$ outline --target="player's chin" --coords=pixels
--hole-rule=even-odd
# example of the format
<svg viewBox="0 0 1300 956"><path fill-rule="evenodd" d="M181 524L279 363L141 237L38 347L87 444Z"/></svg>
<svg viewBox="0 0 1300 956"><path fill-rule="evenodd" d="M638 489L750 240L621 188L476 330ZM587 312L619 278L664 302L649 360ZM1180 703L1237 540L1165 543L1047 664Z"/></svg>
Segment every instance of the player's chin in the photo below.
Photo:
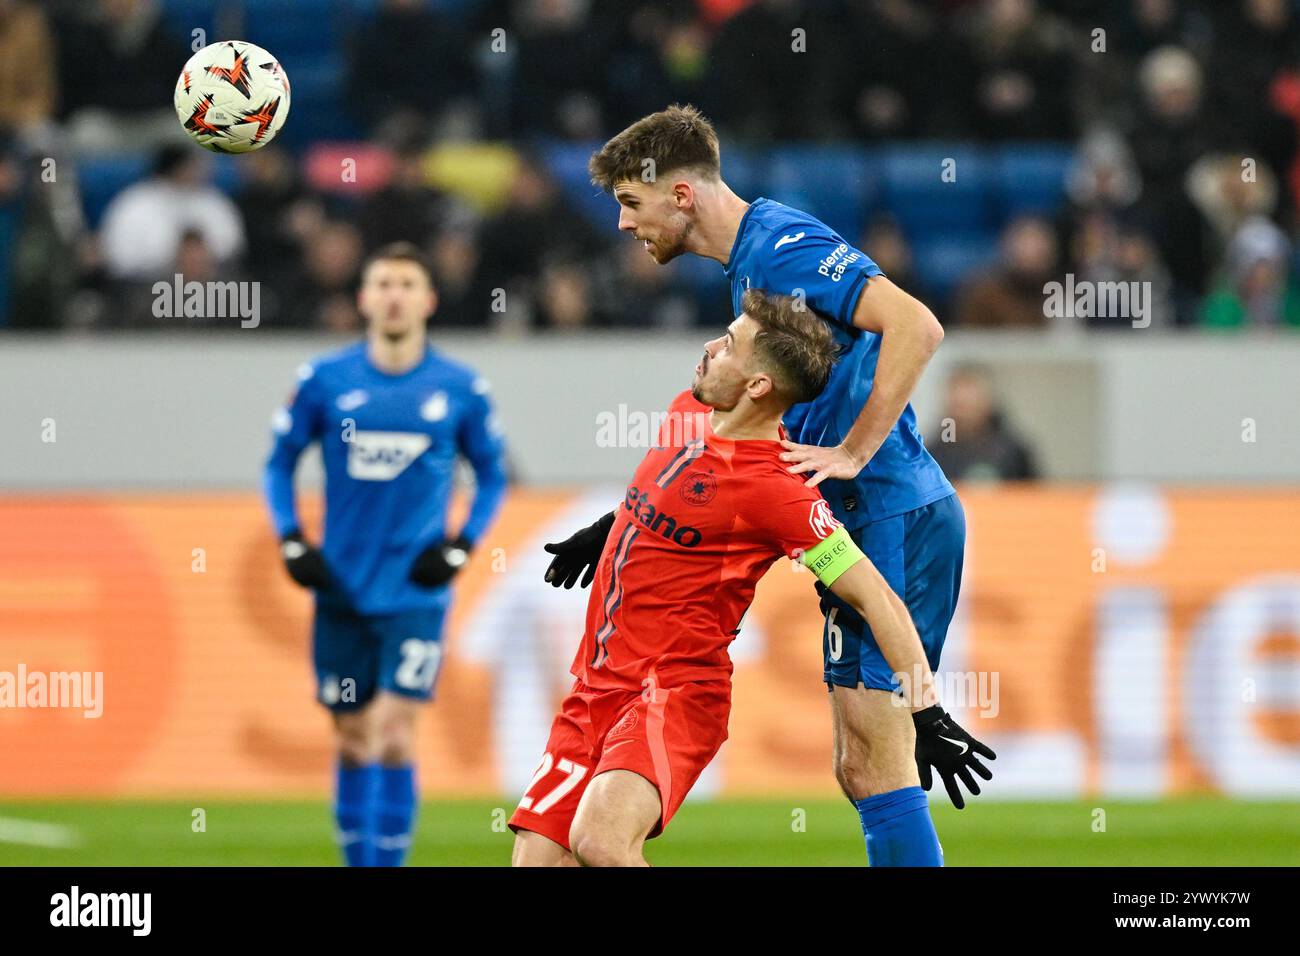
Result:
<svg viewBox="0 0 1300 956"><path fill-rule="evenodd" d="M391 338L399 338L404 337L412 332L419 323L413 319L404 315L385 316L380 323L380 328L383 334Z"/></svg>
<svg viewBox="0 0 1300 956"><path fill-rule="evenodd" d="M656 245L652 244L650 248L650 254L657 264L661 265L666 264L681 255L684 250L679 246L674 246L666 248L662 248Z"/></svg>

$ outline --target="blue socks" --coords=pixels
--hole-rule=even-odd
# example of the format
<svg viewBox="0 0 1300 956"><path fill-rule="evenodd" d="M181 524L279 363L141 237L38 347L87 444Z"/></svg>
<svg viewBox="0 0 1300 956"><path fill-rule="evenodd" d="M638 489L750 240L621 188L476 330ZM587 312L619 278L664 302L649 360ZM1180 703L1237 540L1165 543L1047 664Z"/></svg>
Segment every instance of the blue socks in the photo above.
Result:
<svg viewBox="0 0 1300 956"><path fill-rule="evenodd" d="M411 845L411 832L416 809L416 792L413 765L407 764L403 766L378 768L380 781L376 814L373 866L394 867L401 865Z"/></svg>
<svg viewBox="0 0 1300 956"><path fill-rule="evenodd" d="M371 815L380 776L380 768L377 763L350 768L340 763L337 768L334 809L338 837L347 866L371 866L374 848Z"/></svg>
<svg viewBox="0 0 1300 956"><path fill-rule="evenodd" d="M860 815L870 867L891 866L937 867L943 865L943 856L930 814L927 794L917 785L853 801Z"/></svg>

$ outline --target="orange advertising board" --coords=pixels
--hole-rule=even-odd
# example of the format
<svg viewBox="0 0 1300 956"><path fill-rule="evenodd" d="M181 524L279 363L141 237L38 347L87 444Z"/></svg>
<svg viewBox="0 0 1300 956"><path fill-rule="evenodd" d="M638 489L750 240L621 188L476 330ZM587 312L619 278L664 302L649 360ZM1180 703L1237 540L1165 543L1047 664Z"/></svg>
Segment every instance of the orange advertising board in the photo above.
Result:
<svg viewBox="0 0 1300 956"><path fill-rule="evenodd" d="M1080 488L963 489L969 532L962 602L944 655L940 686L949 709L1000 752L990 796L1105 793L1160 794L1208 790L1300 796L1300 493L1286 491ZM326 712L315 703L309 644L310 599L285 576L260 499L248 494L9 497L0 501L0 795L314 795L328 787L332 743ZM618 497L605 491L515 491L458 585L438 694L421 727L420 783L426 795L510 794L528 781L579 637L585 595L543 586L540 544ZM724 793L837 792L830 772L829 715L821 679L821 622L809 573L783 561L768 572L735 649L736 683L730 738L703 790Z"/></svg>

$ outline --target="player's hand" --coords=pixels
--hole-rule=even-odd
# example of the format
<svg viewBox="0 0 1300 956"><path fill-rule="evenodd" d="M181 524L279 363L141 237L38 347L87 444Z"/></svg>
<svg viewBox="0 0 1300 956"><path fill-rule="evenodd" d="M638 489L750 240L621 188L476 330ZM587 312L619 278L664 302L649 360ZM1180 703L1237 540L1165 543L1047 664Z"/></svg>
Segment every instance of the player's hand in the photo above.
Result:
<svg viewBox="0 0 1300 956"><path fill-rule="evenodd" d="M288 572L295 582L304 587L319 589L329 587L332 582L328 567L320 550L307 543L300 532L294 531L281 538L281 554Z"/></svg>
<svg viewBox="0 0 1300 956"><path fill-rule="evenodd" d="M977 754L991 760L996 759L995 754L989 747L972 737L937 704L913 714L916 733L915 756L923 790L930 791L932 784L931 767L938 772L956 809L964 808L964 798L956 781L961 781L973 796L982 792L971 774L971 770L986 780L992 779L992 772L977 759Z"/></svg>
<svg viewBox="0 0 1300 956"><path fill-rule="evenodd" d="M582 529L562 542L544 544L544 550L555 556L546 571L544 580L557 588L571 589L581 576L581 588L587 588L594 578L595 571L615 517L614 512L609 512L592 525Z"/></svg>
<svg viewBox="0 0 1300 956"><path fill-rule="evenodd" d="M813 472L813 476L804 482L807 487L815 487L827 478L846 480L856 477L865 464L842 445L827 447L799 444L782 438L781 445L787 450L780 455L781 461L796 462L786 470L793 475Z"/></svg>
<svg viewBox="0 0 1300 956"><path fill-rule="evenodd" d="M410 580L419 585L430 588L445 585L458 573L468 560L471 545L463 536L453 540L429 547L418 556L411 569Z"/></svg>

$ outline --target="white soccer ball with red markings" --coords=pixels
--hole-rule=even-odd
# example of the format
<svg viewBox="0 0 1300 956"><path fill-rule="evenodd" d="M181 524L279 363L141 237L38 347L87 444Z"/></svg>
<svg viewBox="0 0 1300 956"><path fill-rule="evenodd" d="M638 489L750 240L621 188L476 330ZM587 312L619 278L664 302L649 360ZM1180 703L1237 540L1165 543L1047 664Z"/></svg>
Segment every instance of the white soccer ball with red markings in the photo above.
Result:
<svg viewBox="0 0 1300 956"><path fill-rule="evenodd" d="M196 143L214 152L243 153L262 148L273 139L286 120L290 105L290 84L284 69L269 52L253 44L242 41L221 41L204 47L185 64L175 88L174 104L183 128Z"/></svg>

